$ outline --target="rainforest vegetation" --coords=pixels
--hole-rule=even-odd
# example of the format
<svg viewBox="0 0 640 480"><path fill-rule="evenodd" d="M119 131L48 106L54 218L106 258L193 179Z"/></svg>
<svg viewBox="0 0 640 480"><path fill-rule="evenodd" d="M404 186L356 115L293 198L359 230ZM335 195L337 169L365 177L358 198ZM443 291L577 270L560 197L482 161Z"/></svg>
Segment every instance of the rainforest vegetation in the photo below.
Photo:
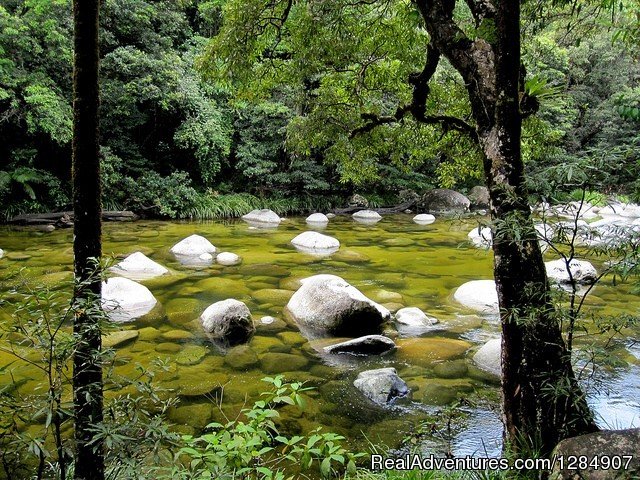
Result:
<svg viewBox="0 0 640 480"><path fill-rule="evenodd" d="M387 2L385 23L374 28L362 19L381 15L365 2L341 20L328 14L313 26L311 16L298 12L276 39L274 31L256 43L238 26L250 12L242 4L220 0L180 1L106 0L101 13L101 138L103 205L106 210L129 209L149 217L205 218L241 215L262 204L282 213L340 206L352 192L363 193L375 203L394 203L401 190L421 191L439 186L465 190L482 182L478 149L464 132L416 123L411 117L354 135L366 122L367 115L390 115L412 93L406 77L422 68L424 36L417 13L411 2ZM602 193L638 196L638 120L634 113L639 100L635 9L630 5L606 9L598 2L575 5L524 5L522 50L527 92L541 107L524 122L523 155L532 179L551 166L586 163L599 168L591 189ZM0 206L4 219L20 213L69 209L72 123L72 24L69 0L3 0L0 4ZM445 62L440 63L427 107L440 115L469 116L462 82ZM258 58L257 50L271 48L273 58Z"/></svg>

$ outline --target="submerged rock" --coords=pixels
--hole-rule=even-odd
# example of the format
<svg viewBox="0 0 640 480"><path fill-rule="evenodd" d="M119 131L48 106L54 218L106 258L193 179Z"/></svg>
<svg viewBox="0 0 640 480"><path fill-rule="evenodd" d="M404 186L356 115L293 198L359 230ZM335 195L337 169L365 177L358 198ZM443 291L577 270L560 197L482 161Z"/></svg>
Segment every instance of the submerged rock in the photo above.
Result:
<svg viewBox="0 0 640 480"><path fill-rule="evenodd" d="M260 363L262 371L266 373L273 374L296 371L302 371L308 366L308 360L303 356L285 353L270 352L263 354L260 358Z"/></svg>
<svg viewBox="0 0 640 480"><path fill-rule="evenodd" d="M230 346L241 344L249 341L255 332L255 327L252 320L250 311L244 303L234 299L228 299L211 304L203 313L200 318L205 331L210 334L212 338Z"/></svg>
<svg viewBox="0 0 640 480"><path fill-rule="evenodd" d="M125 259L109 269L112 272L125 277L135 280L141 280L163 275L169 273L169 270L161 265L150 259L141 252L136 252L125 258Z"/></svg>
<svg viewBox="0 0 640 480"><path fill-rule="evenodd" d="M247 214L241 217L242 219L251 224L258 224L258 226L264 225L265 226L277 226L281 221L281 219L276 213L269 209L256 209Z"/></svg>
<svg viewBox="0 0 640 480"><path fill-rule="evenodd" d="M568 438L560 442L554 450L554 456L561 456L565 459L585 457L587 468L569 468L569 462L555 462L554 468L549 477L552 480L571 480L579 478L589 480L635 479L640 477L640 458L639 454L640 436L640 428L622 430L607 430ZM579 463L573 467L579 467ZM627 457L629 461L627 466ZM622 462L615 461L617 459Z"/></svg>
<svg viewBox="0 0 640 480"><path fill-rule="evenodd" d="M296 236L291 242L298 250L309 253L332 253L338 250L340 246L340 242L336 239L332 237L318 233L318 232L307 231Z"/></svg>
<svg viewBox="0 0 640 480"><path fill-rule="evenodd" d="M413 221L417 224L422 225L427 225L435 222L436 218L434 215L428 214L419 214L413 217Z"/></svg>
<svg viewBox="0 0 640 480"><path fill-rule="evenodd" d="M306 219L306 223L313 224L326 224L329 222L329 218L325 215L321 213L316 213L309 215Z"/></svg>
<svg viewBox="0 0 640 480"><path fill-rule="evenodd" d="M237 254L229 252L222 252L216 256L216 261L217 263L224 266L231 266L236 265L241 263L241 258Z"/></svg>
<svg viewBox="0 0 640 480"><path fill-rule="evenodd" d="M395 343L388 337L380 335L368 335L325 347L322 349L328 353L340 354L342 353L356 355L379 355L388 353L396 349Z"/></svg>
<svg viewBox="0 0 640 480"><path fill-rule="evenodd" d="M382 369L369 370L361 372L352 384L367 397L375 403L381 405L390 405L394 403L396 399L408 396L410 392L409 388L405 382L398 376L395 368L380 368Z"/></svg>
<svg viewBox="0 0 640 480"><path fill-rule="evenodd" d="M226 353L224 360L225 365L237 370L247 370L257 365L259 361L255 351L247 345L239 345L232 348Z"/></svg>
<svg viewBox="0 0 640 480"><path fill-rule="evenodd" d="M434 317L426 315L423 311L416 307L406 307L398 310L395 315L395 319L398 324L398 327L401 333L411 332L420 333L430 330L438 323L438 319Z"/></svg>
<svg viewBox="0 0 640 480"><path fill-rule="evenodd" d="M102 341L102 346L105 348L113 348L125 345L134 341L138 338L139 334L138 330L124 330L120 331L113 332L103 336Z"/></svg>
<svg viewBox="0 0 640 480"><path fill-rule="evenodd" d="M480 369L497 377L501 377L501 338L496 338L488 341L474 354L473 361Z"/></svg>
<svg viewBox="0 0 640 480"><path fill-rule="evenodd" d="M285 310L301 328L310 330L321 335L350 336L379 333L383 322L390 318L390 312L385 308L369 299L357 289L340 277L333 275L324 274L307 278L291 298Z"/></svg>
<svg viewBox="0 0 640 480"><path fill-rule="evenodd" d="M569 264L569 269L564 259L559 259L553 261L545 262L545 266L549 279L558 283L565 284L575 283L580 284L591 284L596 280L598 275L596 270L590 262L583 260L573 259Z"/></svg>
<svg viewBox="0 0 640 480"><path fill-rule="evenodd" d="M204 358L206 356L207 350L206 348L200 345L189 345L179 352L175 358L177 364L186 366L195 365L201 362Z"/></svg>
<svg viewBox="0 0 640 480"><path fill-rule="evenodd" d="M112 321L117 322L129 322L148 313L154 308L157 303L156 299L148 288L132 280L122 277L115 277L107 280L102 283L102 307Z"/></svg>
<svg viewBox="0 0 640 480"><path fill-rule="evenodd" d="M469 308L485 314L499 314L498 297L494 280L476 280L465 283L459 287L454 294L454 299L463 305Z"/></svg>

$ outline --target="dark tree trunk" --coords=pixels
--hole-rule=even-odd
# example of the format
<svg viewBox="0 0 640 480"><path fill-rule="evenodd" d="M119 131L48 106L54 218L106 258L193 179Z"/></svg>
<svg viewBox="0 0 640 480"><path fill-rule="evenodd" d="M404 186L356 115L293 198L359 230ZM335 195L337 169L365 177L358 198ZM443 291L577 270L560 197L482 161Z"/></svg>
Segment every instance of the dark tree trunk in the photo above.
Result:
<svg viewBox="0 0 640 480"><path fill-rule="evenodd" d="M74 304L76 311L74 322L75 349L73 378L76 452L75 480L104 480L104 456L102 442L94 442L93 428L102 422L103 394L101 361L100 357L101 339L99 322L100 316L101 281L99 262L101 255L101 228L99 134L99 99L98 76L99 59L98 38L99 0L73 0L74 22L74 97L73 168L74 248L74 271L75 275Z"/></svg>
<svg viewBox="0 0 640 480"><path fill-rule="evenodd" d="M477 25L482 26L483 37L468 38L453 21L454 0L418 0L418 5L431 38L431 48L447 58L464 79L470 100L478 140L484 155L485 180L490 193L492 217L495 223L494 242L494 274L501 311L502 335L502 384L505 442L516 454L530 452L533 447L547 455L562 438L597 430L594 420L572 370L570 354L565 344L550 297L549 284L527 201L520 147L522 115L520 108L520 2L511 0L467 0Z"/></svg>

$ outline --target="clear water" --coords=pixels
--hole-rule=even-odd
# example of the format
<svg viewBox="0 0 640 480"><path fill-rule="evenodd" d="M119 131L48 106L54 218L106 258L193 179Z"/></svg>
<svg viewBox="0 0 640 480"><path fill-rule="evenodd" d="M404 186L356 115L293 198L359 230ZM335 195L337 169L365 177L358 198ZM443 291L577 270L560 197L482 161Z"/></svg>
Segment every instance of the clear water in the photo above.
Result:
<svg viewBox="0 0 640 480"><path fill-rule="evenodd" d="M174 388L182 403L170 412L170 419L187 432L195 431L209 422L238 411L266 388L260 378L282 372L288 380L303 380L316 387L304 416L286 408L282 428L292 433L307 431L320 425L346 435L358 448L370 442L384 442L393 448L428 413L437 415L441 408L461 398L487 399L483 404L470 408L465 428L452 439L450 447L455 454L498 454L501 429L496 407L498 383L474 367L471 360L475 348L500 331L496 318L480 316L454 302L452 292L466 281L492 278L492 253L467 244L467 233L478 224L476 220L440 220L426 227L414 224L411 215L392 215L373 225L362 225L347 217L334 218L322 232L340 239L341 251L323 259L295 251L289 240L309 228L302 218L289 218L276 229L256 229L239 220L201 223L146 221L131 223L108 223L104 225L104 254L122 257L138 250L170 269L172 274L143 282L161 303L150 315L121 327L140 331L136 341L117 348L117 374L132 376L137 363L150 367L154 359L167 359L172 369L158 376L161 385ZM269 315L283 320L282 310L301 279L319 273L338 274L375 301L419 308L440 320L442 328L415 338L397 338L399 349L391 356L336 361L317 352L323 341L308 341L291 325L278 322L269 328L259 324L260 317ZM63 229L49 233L0 227L0 246L6 254L0 261L0 280L23 267L27 275L53 289L69 289L72 269L72 231ZM640 361L633 345L640 332L628 330L607 348L620 360L620 366L600 373L602 387L590 397L605 426L628 427L640 423ZM197 318L210 303L233 297L248 304L259 329L249 345L255 355L242 368L209 342ZM393 365L413 390L412 402L392 410L372 406L351 384L359 370ZM192 233L205 236L221 251L235 252L244 259L240 266L192 268L179 264L168 249ZM613 285L605 279L588 302L590 311L602 314L639 313L640 302L629 285ZM32 393L43 381L34 368L14 366L14 378L20 379L20 393ZM225 384L221 411L206 394L219 382ZM0 352L0 368L13 360L8 354ZM0 319L7 325L13 320L8 310ZM0 281L0 295L4 295L9 285ZM10 378L0 375L0 386ZM597 267L601 259L591 259Z"/></svg>

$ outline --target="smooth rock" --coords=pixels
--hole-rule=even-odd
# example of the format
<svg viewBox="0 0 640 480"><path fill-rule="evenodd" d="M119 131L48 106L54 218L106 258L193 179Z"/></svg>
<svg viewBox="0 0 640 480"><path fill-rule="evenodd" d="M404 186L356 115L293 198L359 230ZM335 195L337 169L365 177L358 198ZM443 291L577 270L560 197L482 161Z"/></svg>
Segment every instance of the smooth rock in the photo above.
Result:
<svg viewBox="0 0 640 480"><path fill-rule="evenodd" d="M224 361L225 364L230 367L237 370L246 370L258 364L259 360L254 350L246 345L239 345L228 350L225 356Z"/></svg>
<svg viewBox="0 0 640 480"><path fill-rule="evenodd" d="M590 262L584 260L572 259L567 270L566 262L562 259L558 259L553 261L545 262L545 266L549 279L561 284L569 284L573 283L582 284L591 284L596 280L598 275L596 270Z"/></svg>
<svg viewBox="0 0 640 480"><path fill-rule="evenodd" d="M565 459L564 466L557 461L548 479L555 480L573 480L577 479L592 480L636 479L640 477L640 428L622 430L606 430L565 439L556 446L553 453L554 457L561 456ZM568 460L572 458L580 459L583 455L589 467L584 469L568 469ZM623 461L620 469L604 468L604 461L610 462L607 466L611 467L613 458ZM626 466L627 460L624 456L629 456L630 460ZM597 461L597 465L593 461Z"/></svg>
<svg viewBox="0 0 640 480"><path fill-rule="evenodd" d="M379 333L382 323L390 318L390 312L385 308L369 299L357 289L338 276L324 274L311 277L304 280L302 286L293 295L286 307L285 312L293 318L301 327L310 329L321 334L339 336L355 336Z"/></svg>
<svg viewBox="0 0 640 480"><path fill-rule="evenodd" d="M329 218L325 215L321 213L315 213L310 215L305 219L306 223L315 224L326 224L329 222Z"/></svg>
<svg viewBox="0 0 640 480"><path fill-rule="evenodd" d="M213 339L220 341L228 345L234 346L249 341L255 332L255 327L252 320L250 311L244 303L234 299L228 299L211 304L203 313L200 318L205 331L210 334Z"/></svg>
<svg viewBox="0 0 640 480"><path fill-rule="evenodd" d="M365 263L371 260L368 256L360 252L352 250L346 250L342 249L334 254L331 258L334 260L347 263Z"/></svg>
<svg viewBox="0 0 640 480"><path fill-rule="evenodd" d="M325 347L322 349L328 353L338 354L367 355L381 355L392 351L396 349L396 345L390 338L380 335L368 335Z"/></svg>
<svg viewBox="0 0 640 480"><path fill-rule="evenodd" d="M394 357L399 361L406 362L407 364L425 367L430 367L435 363L443 361L456 359L462 357L473 344L463 340L439 337L414 337L412 338L401 338L396 341L398 349Z"/></svg>
<svg viewBox="0 0 640 480"><path fill-rule="evenodd" d="M0 249L0 257L1 259L4 255L4 250L2 249Z"/></svg>
<svg viewBox="0 0 640 480"><path fill-rule="evenodd" d="M134 341L138 338L139 334L138 330L124 330L120 331L113 332L103 336L102 341L102 346L105 348L113 348L125 345Z"/></svg>
<svg viewBox="0 0 640 480"><path fill-rule="evenodd" d="M267 289L263 289L257 290L251 293L252 298L256 300L261 303L270 303L283 306L289 301L294 292L289 290L271 288Z"/></svg>
<svg viewBox="0 0 640 480"><path fill-rule="evenodd" d="M436 218L434 215L428 214L418 214L413 217L413 221L417 224L422 225L427 225L435 222Z"/></svg>
<svg viewBox="0 0 640 480"><path fill-rule="evenodd" d="M115 277L107 280L102 283L102 307L112 321L117 322L129 322L150 312L157 303L156 299L147 287L127 278L121 277Z"/></svg>
<svg viewBox="0 0 640 480"><path fill-rule="evenodd" d="M168 269L149 258L141 252L136 252L126 257L123 261L122 261L108 269L112 272L125 277L135 280L142 280L151 278L169 273Z"/></svg>
<svg viewBox="0 0 640 480"><path fill-rule="evenodd" d="M335 238L312 231L307 231L296 236L291 242L298 250L311 253L332 253L338 250L340 246L340 242Z"/></svg>
<svg viewBox="0 0 640 480"><path fill-rule="evenodd" d="M233 266L241 263L241 258L237 254L229 252L222 252L217 255L216 260L217 263L224 266Z"/></svg>
<svg viewBox="0 0 640 480"><path fill-rule="evenodd" d="M329 219L334 218L337 216L333 213L327 213L326 216Z"/></svg>
<svg viewBox="0 0 640 480"><path fill-rule="evenodd" d="M465 283L459 287L454 294L454 299L466 307L477 311L484 314L499 314L498 297L494 280L476 280Z"/></svg>
<svg viewBox="0 0 640 480"><path fill-rule="evenodd" d="M473 356L473 361L480 369L497 377L501 377L501 338L495 338L486 342Z"/></svg>
<svg viewBox="0 0 640 480"><path fill-rule="evenodd" d="M424 210L428 213L440 213L445 214L464 213L469 211L470 203L469 199L461 193L448 189L433 189L423 195L418 203L418 207Z"/></svg>
<svg viewBox="0 0 640 480"><path fill-rule="evenodd" d="M367 397L375 403L381 405L389 405L394 403L396 399L408 396L410 391L406 383L398 376L395 368L383 368L379 369L369 370L359 373L353 384L359 390Z"/></svg>
<svg viewBox="0 0 640 480"><path fill-rule="evenodd" d="M361 210L351 215L353 219L360 223L369 224L373 224L378 222L382 219L381 215L374 211L370 210Z"/></svg>
<svg viewBox="0 0 640 480"><path fill-rule="evenodd" d="M177 256L198 257L205 253L212 254L216 253L216 247L211 244L207 239L199 235L194 234L182 240L173 246L170 251Z"/></svg>
<svg viewBox="0 0 640 480"><path fill-rule="evenodd" d="M398 329L406 333L406 331L419 333L430 330L438 323L438 319L434 317L426 315L423 311L416 307L408 307L398 310L395 314L395 319L398 324Z"/></svg>
<svg viewBox="0 0 640 480"><path fill-rule="evenodd" d="M201 362L204 358L206 356L207 350L204 346L198 345L188 345L181 351L177 354L175 360L180 365L195 365Z"/></svg>
<svg viewBox="0 0 640 480"><path fill-rule="evenodd" d="M296 371L304 371L308 364L308 360L303 356L284 353L269 352L264 354L260 357L260 363L262 371L266 373L273 374Z"/></svg>
<svg viewBox="0 0 640 480"><path fill-rule="evenodd" d="M281 219L276 213L269 209L256 209L247 214L241 218L249 223L254 223L271 225L276 226L281 222Z"/></svg>
<svg viewBox="0 0 640 480"><path fill-rule="evenodd" d="M479 228L475 228L469 232L467 236L474 246L481 248L488 249L492 247L492 231L490 227L483 227Z"/></svg>

